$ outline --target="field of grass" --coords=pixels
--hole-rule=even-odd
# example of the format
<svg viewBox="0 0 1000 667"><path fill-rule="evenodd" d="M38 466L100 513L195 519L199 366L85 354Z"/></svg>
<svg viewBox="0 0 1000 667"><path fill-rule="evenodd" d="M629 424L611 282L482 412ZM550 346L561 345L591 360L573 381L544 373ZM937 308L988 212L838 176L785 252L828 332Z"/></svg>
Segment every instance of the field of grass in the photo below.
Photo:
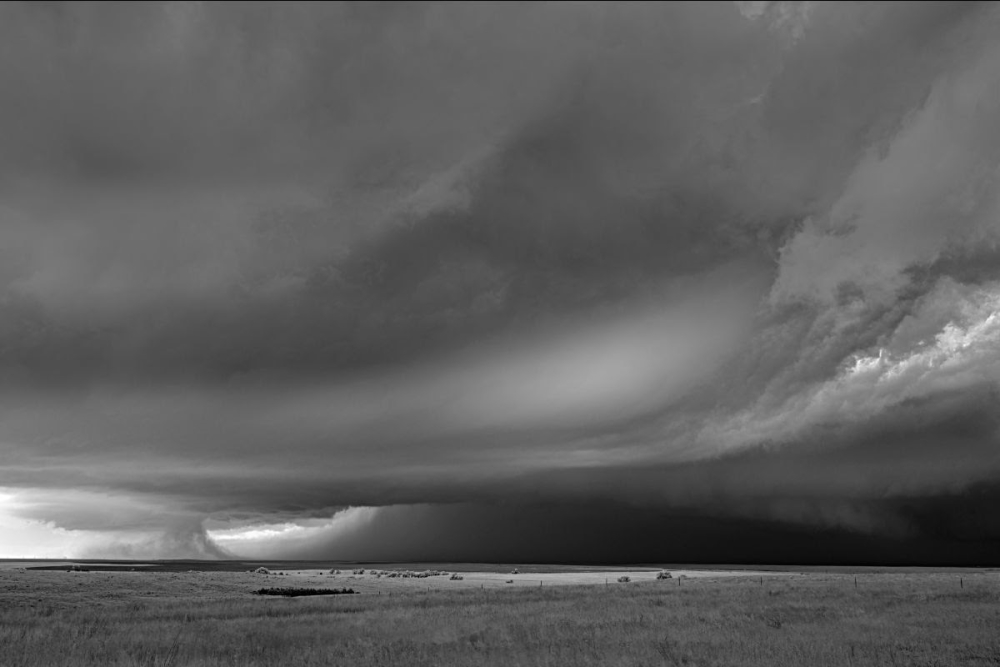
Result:
<svg viewBox="0 0 1000 667"><path fill-rule="evenodd" d="M436 587L393 579L361 594L289 598L253 595L262 586L293 584L294 577L268 577L268 582L247 573L48 572L0 571L0 665L11 667L126 665L360 665L757 665L797 667L835 665L1000 665L1000 573L869 573L854 575L815 573L766 577L710 577L660 582L649 580L593 586L529 586L448 588L444 576Z"/></svg>

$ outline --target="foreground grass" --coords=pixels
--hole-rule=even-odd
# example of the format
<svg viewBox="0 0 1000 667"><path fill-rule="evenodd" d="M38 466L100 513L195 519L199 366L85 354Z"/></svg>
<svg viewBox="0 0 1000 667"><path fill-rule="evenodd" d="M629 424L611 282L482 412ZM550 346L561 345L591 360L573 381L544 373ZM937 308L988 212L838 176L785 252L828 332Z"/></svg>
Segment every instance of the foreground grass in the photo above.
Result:
<svg viewBox="0 0 1000 667"><path fill-rule="evenodd" d="M140 599L120 596L93 604L64 605L38 598L0 606L0 665L14 667L96 665L435 665L758 665L799 667L806 665L1000 665L1000 582L993 573L967 577L961 589L956 575L867 575L856 590L851 576L811 575L764 581L736 579L578 587L503 590L415 591L393 594L284 599L264 598L246 592L214 590L202 597Z"/></svg>

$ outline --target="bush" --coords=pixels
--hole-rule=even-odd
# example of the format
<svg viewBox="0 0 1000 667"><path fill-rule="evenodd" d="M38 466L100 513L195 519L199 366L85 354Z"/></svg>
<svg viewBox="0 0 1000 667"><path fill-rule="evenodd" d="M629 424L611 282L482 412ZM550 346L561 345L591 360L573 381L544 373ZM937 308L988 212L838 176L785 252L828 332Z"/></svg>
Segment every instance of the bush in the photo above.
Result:
<svg viewBox="0 0 1000 667"><path fill-rule="evenodd" d="M350 588L336 589L296 588L263 588L253 592L254 594L263 595L292 597L303 596L327 595L350 594L356 594L357 592Z"/></svg>
<svg viewBox="0 0 1000 667"><path fill-rule="evenodd" d="M662 571L657 574L656 579L659 580L671 579L672 578L672 574L670 572L666 571Z"/></svg>
<svg viewBox="0 0 1000 667"><path fill-rule="evenodd" d="M621 583L627 583L631 581L630 577L626 575L625 575L618 577L618 582Z"/></svg>
<svg viewBox="0 0 1000 667"><path fill-rule="evenodd" d="M450 577L448 578L451 580L462 580L465 578L457 573L452 573Z"/></svg>
<svg viewBox="0 0 1000 667"><path fill-rule="evenodd" d="M437 570L413 571L409 570L401 571L374 571L374 570L369 573L378 573L379 575L383 575L389 578L426 578L436 576L444 576L449 574L448 572Z"/></svg>

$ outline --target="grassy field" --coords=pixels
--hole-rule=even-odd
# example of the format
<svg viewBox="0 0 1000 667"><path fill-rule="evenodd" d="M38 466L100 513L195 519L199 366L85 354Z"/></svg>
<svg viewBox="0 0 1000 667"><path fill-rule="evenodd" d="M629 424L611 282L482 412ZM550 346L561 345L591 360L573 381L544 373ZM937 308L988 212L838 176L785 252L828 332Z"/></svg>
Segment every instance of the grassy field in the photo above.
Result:
<svg viewBox="0 0 1000 667"><path fill-rule="evenodd" d="M252 595L261 586L291 586L320 573L273 577L234 572L77 572L0 570L0 663L3 667L73 665L683 665L760 665L797 667L831 665L1000 665L1000 573L868 573L855 575L815 573L764 577L703 577L659 582L649 579L622 584L543 586L478 586L446 580L370 580L363 577L328 577L331 588L349 583L365 594L291 598Z"/></svg>

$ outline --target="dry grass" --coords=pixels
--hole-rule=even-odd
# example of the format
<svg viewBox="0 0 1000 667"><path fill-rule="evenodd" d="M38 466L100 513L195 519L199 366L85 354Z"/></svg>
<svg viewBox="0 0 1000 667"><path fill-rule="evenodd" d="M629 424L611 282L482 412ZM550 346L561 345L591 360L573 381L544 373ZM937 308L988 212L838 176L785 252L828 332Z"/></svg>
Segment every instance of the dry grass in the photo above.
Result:
<svg viewBox="0 0 1000 667"><path fill-rule="evenodd" d="M1000 665L1000 576L990 573L966 575L961 589L958 574L872 574L860 576L857 590L852 575L817 574L764 578L686 579L684 583L647 581L586 587L421 588L383 584L382 594L287 599L252 596L262 577L236 573L145 574L141 573L0 572L0 665L15 667L74 665L603 665L840 665Z"/></svg>

